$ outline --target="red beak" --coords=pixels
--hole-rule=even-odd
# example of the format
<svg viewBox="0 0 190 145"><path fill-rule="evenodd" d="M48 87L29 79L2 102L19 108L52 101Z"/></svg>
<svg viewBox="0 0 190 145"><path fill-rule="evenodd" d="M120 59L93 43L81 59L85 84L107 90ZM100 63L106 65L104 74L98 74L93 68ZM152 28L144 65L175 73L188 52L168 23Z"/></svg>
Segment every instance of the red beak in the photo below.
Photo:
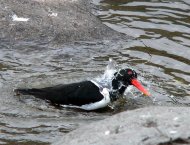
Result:
<svg viewBox="0 0 190 145"><path fill-rule="evenodd" d="M144 94L144 95L149 96L151 95L141 84L137 79L132 79L131 84L134 86Z"/></svg>

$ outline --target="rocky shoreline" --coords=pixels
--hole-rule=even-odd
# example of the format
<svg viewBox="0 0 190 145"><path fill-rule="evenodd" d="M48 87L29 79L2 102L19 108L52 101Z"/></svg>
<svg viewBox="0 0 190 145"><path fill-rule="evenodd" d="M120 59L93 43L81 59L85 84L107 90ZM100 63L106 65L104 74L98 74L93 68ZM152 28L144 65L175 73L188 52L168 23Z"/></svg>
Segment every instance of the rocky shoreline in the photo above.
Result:
<svg viewBox="0 0 190 145"><path fill-rule="evenodd" d="M65 144L70 145L178 145L182 144L185 145L190 144L190 119L189 117L190 111L188 107L166 107L151 107L141 108L134 110L130 111L126 111L112 116L104 120L89 124L71 132L67 134L59 141L54 144L55 145Z"/></svg>
<svg viewBox="0 0 190 145"><path fill-rule="evenodd" d="M7 38L11 41L31 41L31 40L39 42L66 43L76 41L92 41L106 39L115 39L117 40L126 38L126 39L130 38L127 36L119 33L102 24L100 20L92 13L92 5L90 1L82 0L70 0L72 1L64 0L29 0L7 0L0 2L0 28L1 32L0 34L0 38Z"/></svg>

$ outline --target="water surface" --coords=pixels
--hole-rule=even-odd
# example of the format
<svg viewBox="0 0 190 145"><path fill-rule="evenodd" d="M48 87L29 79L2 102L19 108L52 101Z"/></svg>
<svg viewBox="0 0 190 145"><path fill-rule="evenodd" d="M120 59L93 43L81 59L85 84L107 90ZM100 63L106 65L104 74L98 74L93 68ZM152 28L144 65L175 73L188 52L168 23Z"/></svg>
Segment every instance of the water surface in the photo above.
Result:
<svg viewBox="0 0 190 145"><path fill-rule="evenodd" d="M190 2L187 0L176 1L170 0L116 0L105 0L100 2L97 0L93 1L101 8L97 13L102 22L117 31L135 37L126 43L109 41L77 42L70 44L60 45L45 43L41 43L30 41L23 42L10 38L10 40L0 39L0 89L1 93L0 98L0 144L49 144L55 142L67 133L83 125L106 118L115 113L130 109L138 108L143 106L156 105L179 106L189 106L190 104L190 46ZM87 79L101 78L106 68L110 57L117 62L118 68L125 67L131 67L138 72L139 78L145 87L148 88L152 95L150 98L144 96L131 86L125 93L125 99L121 99L115 105L115 110L109 109L102 110L98 112L88 112L72 109L56 107L42 100L37 99L30 96L14 96L12 89L19 87L43 87L63 83L69 83Z"/></svg>
<svg viewBox="0 0 190 145"><path fill-rule="evenodd" d="M190 16L189 12L190 8L190 2L185 0L176 1L166 0L134 0L120 0L116 1L110 0L105 0L97 3L101 8L98 14L99 18L107 25L119 32L127 34L134 37L137 41L133 41L130 45L126 46L124 50L120 53L120 57L124 58L128 57L128 59L124 60L119 59L118 62L123 64L127 62L134 66L135 65L139 69L145 73L144 77L149 80L150 90L155 91L153 93L158 101L161 100L160 103L163 104L163 100L170 98L176 103L185 105L185 103L189 104L190 88L189 90L190 82L190 61L189 57L190 53Z"/></svg>

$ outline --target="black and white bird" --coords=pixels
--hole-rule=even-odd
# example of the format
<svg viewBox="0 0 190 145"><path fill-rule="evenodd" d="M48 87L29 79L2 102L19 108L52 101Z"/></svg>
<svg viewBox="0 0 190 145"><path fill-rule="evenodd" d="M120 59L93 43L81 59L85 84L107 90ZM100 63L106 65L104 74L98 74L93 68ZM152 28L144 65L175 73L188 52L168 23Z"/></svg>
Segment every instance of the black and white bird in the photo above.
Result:
<svg viewBox="0 0 190 145"><path fill-rule="evenodd" d="M103 87L94 81L84 81L76 83L66 84L43 88L33 88L29 89L27 88L23 88L15 89L15 91L17 95L23 94L21 95L32 95L38 98L44 99L49 101L55 104L59 104L65 106L78 108L86 110L94 110L105 107L111 102L115 101L121 97L124 93L126 89L129 85L133 85L134 86L144 94L148 96L150 96L150 94L140 83L137 79L137 74L133 69L127 68L125 69L120 69L119 71L115 72L112 78L111 87L110 89L106 88Z"/></svg>

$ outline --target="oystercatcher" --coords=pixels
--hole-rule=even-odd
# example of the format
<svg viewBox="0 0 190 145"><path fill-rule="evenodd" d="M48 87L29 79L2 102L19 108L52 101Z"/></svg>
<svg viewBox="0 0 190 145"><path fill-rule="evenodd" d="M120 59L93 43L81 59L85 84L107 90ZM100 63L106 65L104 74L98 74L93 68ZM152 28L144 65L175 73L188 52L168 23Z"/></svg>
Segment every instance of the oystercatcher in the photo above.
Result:
<svg viewBox="0 0 190 145"><path fill-rule="evenodd" d="M150 96L150 94L140 83L137 79L137 74L133 69L128 68L124 69L120 69L119 71L115 72L112 78L111 87L110 89L102 87L101 85L94 81L84 81L76 83L68 84L64 84L50 87L42 88L23 89L21 88L13 90L15 91L17 95L23 94L24 95L32 95L39 98L50 101L54 104L60 104L60 105L72 107L79 108L86 110L93 110L105 107L111 102L115 101L119 98L124 94L124 92L129 85L133 85L134 86L143 93L148 96Z"/></svg>

